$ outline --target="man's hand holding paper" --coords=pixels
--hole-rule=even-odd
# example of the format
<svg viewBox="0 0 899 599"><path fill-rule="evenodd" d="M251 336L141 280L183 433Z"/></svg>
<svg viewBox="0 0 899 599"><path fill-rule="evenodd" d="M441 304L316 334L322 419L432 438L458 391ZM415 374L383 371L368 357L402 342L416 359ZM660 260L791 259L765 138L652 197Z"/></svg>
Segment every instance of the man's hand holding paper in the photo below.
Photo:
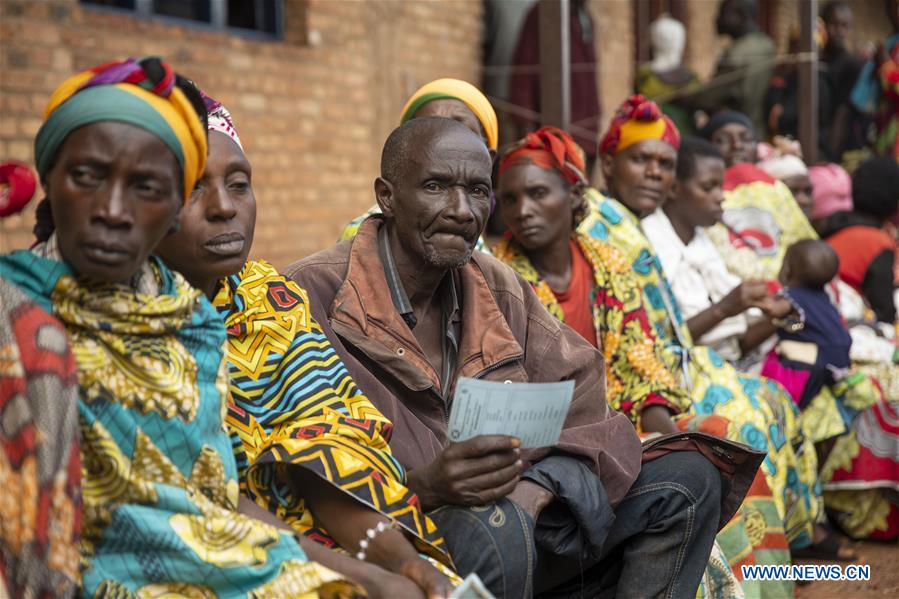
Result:
<svg viewBox="0 0 899 599"><path fill-rule="evenodd" d="M553 446L558 442L574 391L574 380L555 383L502 383L473 379L461 378L457 385L448 425L448 436L451 442L463 441L480 435L501 434L519 438L522 448L536 448Z"/></svg>
<svg viewBox="0 0 899 599"><path fill-rule="evenodd" d="M408 475L408 486L417 493L425 512L443 505L476 506L488 504L508 495L515 487L525 466L520 457L519 440L511 436L499 435L481 435L459 443L453 443L446 447L437 459L425 467L410 471Z"/></svg>
<svg viewBox="0 0 899 599"><path fill-rule="evenodd" d="M526 466L520 455L520 449L551 446L558 441L573 393L574 382L539 384L507 384L463 378L458 383L449 419L448 434L451 442L436 460L425 467L409 472L407 485L418 494L425 511L444 505L479 506L494 502L514 491Z"/></svg>

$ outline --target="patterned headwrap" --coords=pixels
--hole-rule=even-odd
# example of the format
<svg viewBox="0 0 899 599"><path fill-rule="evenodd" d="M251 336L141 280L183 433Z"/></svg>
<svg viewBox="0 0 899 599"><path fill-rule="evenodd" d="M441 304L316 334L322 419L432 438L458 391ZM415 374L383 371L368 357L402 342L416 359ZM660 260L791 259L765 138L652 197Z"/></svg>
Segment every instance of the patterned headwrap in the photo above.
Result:
<svg viewBox="0 0 899 599"><path fill-rule="evenodd" d="M545 170L555 170L567 181L572 184L579 183L586 183L584 151L572 138L568 133L555 127L547 126L541 128L535 132L530 133L512 149L506 153L499 165L499 173L500 177L511 166L518 164L533 164Z"/></svg>
<svg viewBox="0 0 899 599"><path fill-rule="evenodd" d="M667 143L675 149L679 149L680 141L680 134L674 122L667 116L663 114L656 103L645 98L641 95L637 94L631 96L620 106L611 122L607 131L600 142L599 151L600 155L613 155L638 142L648 139L656 139Z"/></svg>
<svg viewBox="0 0 899 599"><path fill-rule="evenodd" d="M42 178L47 174L58 151L69 134L84 125L105 121L117 121L134 125L158 137L173 152L183 172L184 199L186 200L204 169L207 155L207 135L201 118L183 91L176 86L176 75L168 64L156 56L107 63L79 73L65 80L53 93L44 112L44 122L35 139L35 154L38 173Z"/></svg>
<svg viewBox="0 0 899 599"><path fill-rule="evenodd" d="M441 78L433 81L418 89L409 99L403 109L400 120L401 124L413 118L415 114L424 104L439 99L453 99L463 102L473 113L479 121L484 131L488 147L495 151L498 144L498 122L496 114L491 104L484 94L474 86L464 81L450 78Z"/></svg>
<svg viewBox="0 0 899 599"><path fill-rule="evenodd" d="M207 127L209 131L217 131L228 136L243 150L243 147L233 122L230 112L225 108L223 104L210 97L200 90L207 112Z"/></svg>

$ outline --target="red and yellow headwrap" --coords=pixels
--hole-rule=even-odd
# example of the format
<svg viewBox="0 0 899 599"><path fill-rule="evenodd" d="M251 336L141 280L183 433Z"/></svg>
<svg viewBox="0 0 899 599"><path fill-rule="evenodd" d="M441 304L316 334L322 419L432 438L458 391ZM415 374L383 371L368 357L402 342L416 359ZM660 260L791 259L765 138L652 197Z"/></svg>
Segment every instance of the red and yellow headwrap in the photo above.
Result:
<svg viewBox="0 0 899 599"><path fill-rule="evenodd" d="M675 149L679 149L680 141L680 134L676 126L668 116L664 115L656 103L636 93L628 98L617 111L599 145L599 155L613 155L638 142L648 139L656 139L666 142Z"/></svg>
<svg viewBox="0 0 899 599"><path fill-rule="evenodd" d="M546 170L555 170L567 181L572 184L588 182L585 175L585 155L583 150L572 138L568 133L555 127L547 126L530 133L513 148L505 154L499 165L499 173L500 177L511 166L518 164L532 164Z"/></svg>
<svg viewBox="0 0 899 599"><path fill-rule="evenodd" d="M44 122L35 139L35 156L38 173L42 178L48 172L59 149L72 131L88 124L106 121L124 122L141 128L159 138L175 155L183 174L184 200L189 197L197 180L204 171L207 155L207 132L202 119L197 110L185 94L176 84L177 77L169 65L156 56L107 63L68 77L52 94L44 113Z"/></svg>

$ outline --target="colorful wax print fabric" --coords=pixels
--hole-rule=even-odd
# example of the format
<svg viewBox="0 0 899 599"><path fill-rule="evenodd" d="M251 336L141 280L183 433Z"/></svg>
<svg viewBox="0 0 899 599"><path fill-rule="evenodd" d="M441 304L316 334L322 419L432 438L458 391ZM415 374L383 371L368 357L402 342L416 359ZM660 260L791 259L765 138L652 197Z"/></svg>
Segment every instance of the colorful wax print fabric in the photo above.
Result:
<svg viewBox="0 0 899 599"><path fill-rule="evenodd" d="M795 594L793 581L761 580L745 580L742 570L742 566L790 564L791 560L784 522L767 482L765 474L760 468L736 515L717 533L716 542L721 549L733 574L737 580L744 596L748 598L765 599L774 598L793 599ZM706 415L686 415L677 419L676 424L680 430L702 432L721 437L728 437L731 426L728 420L714 414ZM712 596L720 596L714 592L720 587L713 577L707 584ZM714 569L707 568L707 577Z"/></svg>
<svg viewBox="0 0 899 599"><path fill-rule="evenodd" d="M639 283L650 324L654 333L664 346L663 359L670 372L680 374L693 399L691 413L699 415L717 414L729 420L726 437L746 444L769 453L762 466L787 532L791 545L798 548L810 544L814 525L823 515L815 452L799 424L797 408L784 389L772 381L760 377L741 374L710 348L693 345L688 328L651 244L642 232L638 219L618 202L589 189L587 193L589 214L579 226L578 232L610 243L623 253Z"/></svg>
<svg viewBox="0 0 899 599"><path fill-rule="evenodd" d="M296 283L280 275L269 263L251 261L238 273L222 281L213 302L226 326L231 399L227 420L232 433L242 489L262 506L273 512L303 534L330 546L335 544L326 531L317 524L290 482L291 469L300 467L320 476L371 508L398 522L416 540L421 551L449 565L443 542L434 523L421 512L417 496L404 486L405 472L388 448L392 425L359 390L312 314L307 294Z"/></svg>
<svg viewBox="0 0 899 599"><path fill-rule="evenodd" d="M590 300L596 334L606 364L607 399L612 406L629 416L636 427L639 423L639 415L643 408L654 404L666 406L674 413L689 412L690 399L675 377L665 366L662 356L663 349L653 334L638 285L623 254L611 245L583 234L575 234L573 239L592 267L595 284ZM541 302L555 317L564 322L564 314L555 295L517 243L507 237L492 249L496 258L510 266L532 286Z"/></svg>
<svg viewBox="0 0 899 599"><path fill-rule="evenodd" d="M595 289L591 301L597 334L605 360L607 379L607 399L612 407L628 415L637 428L641 411L650 405L663 405L676 414L677 424L683 430L694 430L724 437L728 436L729 421L717 415L691 415L691 399L664 363L664 349L653 333L637 281L622 253L614 247L600 240L576 232L574 239L594 269ZM740 566L754 564L790 564L790 559L783 521L763 474L760 470L737 515L717 534L716 545L723 554L725 571L716 560L722 556L713 552L700 589L701 597L725 598L744 595L732 581L743 579ZM498 259L508 264L533 286L540 300L554 316L564 321L564 315L550 287L540 276L518 244L507 238L492 249ZM744 596L760 597L763 590L766 597L792 597L792 584L781 582L748 583L754 591Z"/></svg>
<svg viewBox="0 0 899 599"><path fill-rule="evenodd" d="M83 595L91 596L139 597L171 594L198 597L347 596L357 591L334 572L308 560L295 537L237 512L239 489L236 464L224 422L228 373L224 359L225 330L212 305L178 275L154 259L151 264L159 285L158 295L141 294L129 285L88 283L77 278L64 262L43 258L29 252L15 252L0 259L0 273L62 321L70 337L78 373L84 515L81 549Z"/></svg>
<svg viewBox="0 0 899 599"><path fill-rule="evenodd" d="M79 579L78 540L81 526L80 463L77 427L77 384L74 360L62 325L6 280L0 278L0 576L5 584L6 597L73 596Z"/></svg>
<svg viewBox="0 0 899 599"><path fill-rule="evenodd" d="M834 398L816 397L811 406L834 406L829 410L806 410L803 415L811 411L816 422L832 422L832 428L836 428L842 423L837 419L848 412L854 415L844 433L837 437L822 469L825 506L841 528L853 538L889 541L899 539L899 399L886 400L881 395L864 392L871 382L870 378L857 374L853 385L837 384Z"/></svg>
<svg viewBox="0 0 899 599"><path fill-rule="evenodd" d="M725 179L725 194L723 222L707 229L707 234L719 251L729 271L744 280L777 280L784 256L790 245L803 239L817 239L816 233L785 184L772 178L752 164L744 163L727 168Z"/></svg>

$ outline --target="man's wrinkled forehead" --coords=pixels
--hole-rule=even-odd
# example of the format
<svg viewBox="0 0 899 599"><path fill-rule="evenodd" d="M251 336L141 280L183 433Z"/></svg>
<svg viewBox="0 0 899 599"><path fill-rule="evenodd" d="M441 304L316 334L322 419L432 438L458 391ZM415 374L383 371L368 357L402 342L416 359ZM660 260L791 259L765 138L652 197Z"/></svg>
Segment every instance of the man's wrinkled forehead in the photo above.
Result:
<svg viewBox="0 0 899 599"><path fill-rule="evenodd" d="M489 180L492 164L490 156L482 139L463 126L449 129L435 130L426 135L419 136L414 140L407 159L409 165L414 166L416 171L442 170L463 170L474 176L480 174ZM408 169L406 174L411 174Z"/></svg>

